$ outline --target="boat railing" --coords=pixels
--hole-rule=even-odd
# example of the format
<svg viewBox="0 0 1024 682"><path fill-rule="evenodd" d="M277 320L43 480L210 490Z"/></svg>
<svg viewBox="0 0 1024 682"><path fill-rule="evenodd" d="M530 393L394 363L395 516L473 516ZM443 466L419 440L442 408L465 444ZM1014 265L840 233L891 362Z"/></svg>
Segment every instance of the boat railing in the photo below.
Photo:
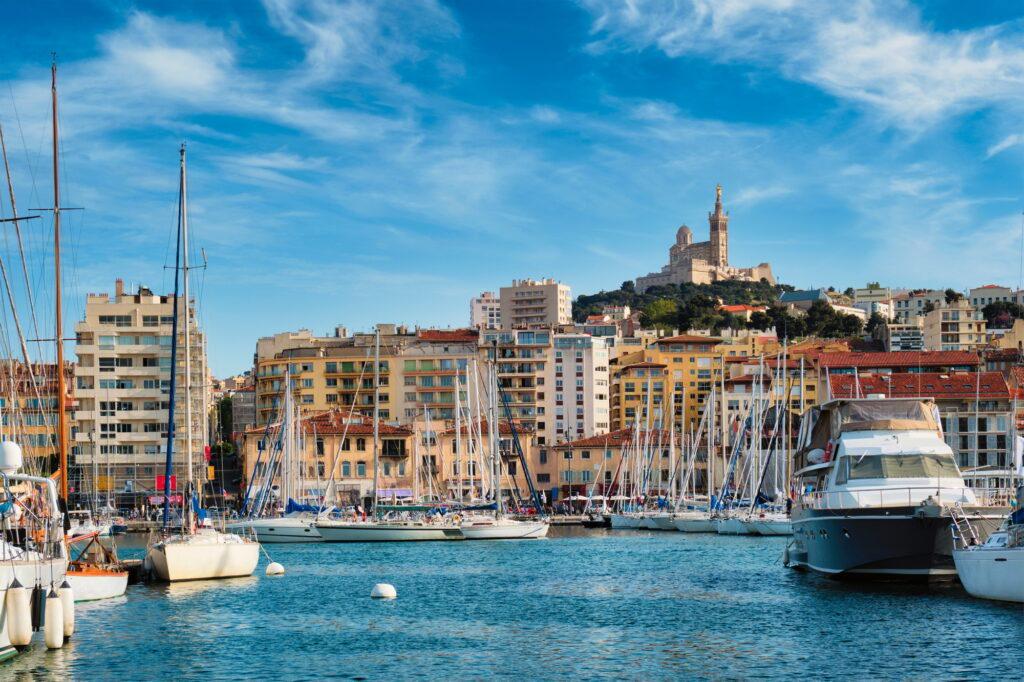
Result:
<svg viewBox="0 0 1024 682"><path fill-rule="evenodd" d="M861 488L832 491L817 491L806 493L801 497L803 506L820 510L897 507L916 506L930 499L937 505L963 503L975 504L975 500L985 506L979 489L967 487L914 486L908 487Z"/></svg>

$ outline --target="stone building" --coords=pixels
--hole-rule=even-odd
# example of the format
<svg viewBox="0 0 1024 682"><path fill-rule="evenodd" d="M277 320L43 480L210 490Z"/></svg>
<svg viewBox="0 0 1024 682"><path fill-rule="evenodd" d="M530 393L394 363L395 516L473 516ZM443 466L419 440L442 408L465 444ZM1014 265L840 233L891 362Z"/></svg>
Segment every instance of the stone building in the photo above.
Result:
<svg viewBox="0 0 1024 682"><path fill-rule="evenodd" d="M758 281L762 279L775 283L770 264L764 263L748 268L730 267L728 260L728 213L723 211L721 185L716 188L716 199L714 211L709 214L709 241L694 243L692 230L686 225L681 226L676 233L676 242L669 248L669 263L662 267L661 271L636 278L636 290L642 293L651 287L672 284L691 283L704 284L724 280Z"/></svg>

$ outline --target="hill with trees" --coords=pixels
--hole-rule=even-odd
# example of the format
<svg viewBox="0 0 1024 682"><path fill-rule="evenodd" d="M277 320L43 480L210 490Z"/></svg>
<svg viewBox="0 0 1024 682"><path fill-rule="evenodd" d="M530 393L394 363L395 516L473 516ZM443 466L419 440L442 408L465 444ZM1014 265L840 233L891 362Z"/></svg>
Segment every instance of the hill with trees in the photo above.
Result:
<svg viewBox="0 0 1024 682"><path fill-rule="evenodd" d="M653 287L642 293L637 292L632 281L627 281L617 290L577 296L573 308L573 318L582 323L589 315L600 314L605 306L627 306L640 313L643 326L665 329L711 329L715 334L727 329L753 329L766 330L774 327L781 338L797 338L807 336L826 338L842 338L860 334L863 328L863 322L855 316L839 313L824 302L816 302L805 315L793 315L777 303L784 291L793 291L794 287L784 284L773 285L764 280L753 282L731 280L704 284L689 283ZM754 313L749 321L719 309L723 305L765 305L768 311Z"/></svg>

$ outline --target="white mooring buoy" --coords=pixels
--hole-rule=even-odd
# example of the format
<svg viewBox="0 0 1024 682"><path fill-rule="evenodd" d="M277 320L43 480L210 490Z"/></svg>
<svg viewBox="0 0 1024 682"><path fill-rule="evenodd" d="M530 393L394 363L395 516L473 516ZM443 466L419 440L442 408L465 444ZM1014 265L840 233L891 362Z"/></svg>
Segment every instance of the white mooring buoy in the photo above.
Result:
<svg viewBox="0 0 1024 682"><path fill-rule="evenodd" d="M378 599L393 599L397 598L397 591L393 585L384 583L375 584L371 592L371 598Z"/></svg>
<svg viewBox="0 0 1024 682"><path fill-rule="evenodd" d="M44 638L47 648L52 649L62 648L64 644L64 611L62 602L56 591L52 587L46 599L44 617Z"/></svg>
<svg viewBox="0 0 1024 682"><path fill-rule="evenodd" d="M265 574L268 576L277 576L285 574L285 569L281 563L275 562L271 562L266 565Z"/></svg>
<svg viewBox="0 0 1024 682"><path fill-rule="evenodd" d="M20 584L16 576L6 592L6 601L8 634L11 644L17 647L25 647L31 643L32 634L31 609L29 591Z"/></svg>

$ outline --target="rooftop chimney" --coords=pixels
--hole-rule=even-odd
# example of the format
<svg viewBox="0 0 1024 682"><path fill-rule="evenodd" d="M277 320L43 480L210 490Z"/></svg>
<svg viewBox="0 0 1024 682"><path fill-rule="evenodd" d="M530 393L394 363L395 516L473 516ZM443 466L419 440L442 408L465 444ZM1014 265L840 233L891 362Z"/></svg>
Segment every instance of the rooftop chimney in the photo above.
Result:
<svg viewBox="0 0 1024 682"><path fill-rule="evenodd" d="M121 278L117 278L115 281L115 297L120 298L124 293L124 280Z"/></svg>

